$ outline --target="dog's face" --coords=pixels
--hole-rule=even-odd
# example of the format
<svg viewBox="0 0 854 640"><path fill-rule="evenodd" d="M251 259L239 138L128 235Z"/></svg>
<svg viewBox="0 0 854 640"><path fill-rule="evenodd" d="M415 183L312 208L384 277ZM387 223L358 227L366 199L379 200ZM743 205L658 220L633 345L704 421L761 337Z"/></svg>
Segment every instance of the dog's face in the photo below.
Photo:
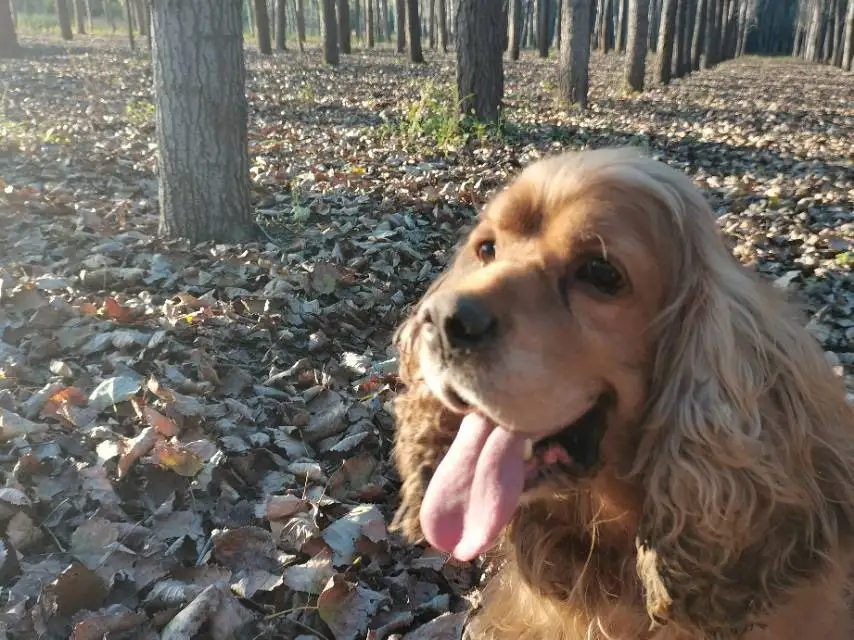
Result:
<svg viewBox="0 0 854 640"><path fill-rule="evenodd" d="M466 558L483 551L519 506L575 492L581 480L590 481L602 475L612 484L633 465L637 433L631 428L639 421L647 395L653 346L650 327L662 307L673 268L666 249L671 235L666 212L649 199L606 179L560 182L551 174L561 166L547 161L528 170L488 204L476 228L468 235L446 275L426 294L405 330L423 382L447 410L466 417L455 440L458 450L437 474L426 497L420 521L431 543ZM612 493L635 503L610 505L613 513L639 511L637 494L626 488ZM489 522L474 542L461 543L472 520ZM481 494L490 494L491 506L482 512L471 507ZM485 446L491 427L493 435L504 434L500 444Z"/></svg>

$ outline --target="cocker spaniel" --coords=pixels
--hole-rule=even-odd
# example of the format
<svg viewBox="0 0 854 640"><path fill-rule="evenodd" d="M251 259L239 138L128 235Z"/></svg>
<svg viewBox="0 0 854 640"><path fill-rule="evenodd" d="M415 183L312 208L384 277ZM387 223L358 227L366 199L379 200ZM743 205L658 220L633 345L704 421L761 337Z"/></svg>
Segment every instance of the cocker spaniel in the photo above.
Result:
<svg viewBox="0 0 854 640"><path fill-rule="evenodd" d="M609 149L566 154L536 162L491 201L453 260L402 324L396 336L405 391L397 398L395 460L402 480L401 503L393 524L412 541L426 541L464 561L488 553L502 561L468 627L477 640L702 640L850 640L854 635L850 588L854 538L854 413L819 347L771 288L741 267L725 246L708 203L686 174L630 151Z"/></svg>

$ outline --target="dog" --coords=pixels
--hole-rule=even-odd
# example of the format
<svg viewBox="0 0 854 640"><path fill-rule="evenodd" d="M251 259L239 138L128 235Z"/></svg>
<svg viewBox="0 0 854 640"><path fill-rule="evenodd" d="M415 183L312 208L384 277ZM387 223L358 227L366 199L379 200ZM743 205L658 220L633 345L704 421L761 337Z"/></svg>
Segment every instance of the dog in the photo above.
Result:
<svg viewBox="0 0 854 640"><path fill-rule="evenodd" d="M564 153L533 163L491 200L445 270L400 325L395 336L404 388L396 400L394 460L401 479L400 502L392 526L413 542L427 542L463 561L485 556L500 564L467 628L476 640L849 640L854 637L851 590L854 547L854 412L819 346L777 291L738 263L727 248L709 204L686 174L628 148Z"/></svg>

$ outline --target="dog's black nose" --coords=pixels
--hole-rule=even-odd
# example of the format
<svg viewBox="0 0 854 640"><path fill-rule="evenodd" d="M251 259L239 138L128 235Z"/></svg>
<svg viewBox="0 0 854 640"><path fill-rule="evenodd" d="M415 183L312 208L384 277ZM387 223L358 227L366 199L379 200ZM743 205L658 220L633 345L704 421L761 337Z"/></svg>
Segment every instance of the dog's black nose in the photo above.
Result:
<svg viewBox="0 0 854 640"><path fill-rule="evenodd" d="M494 335L497 327L497 320L488 307L481 301L475 297L466 295L441 295L436 295L426 311L430 320L442 334L443 342L451 348L464 349L471 349L481 346Z"/></svg>

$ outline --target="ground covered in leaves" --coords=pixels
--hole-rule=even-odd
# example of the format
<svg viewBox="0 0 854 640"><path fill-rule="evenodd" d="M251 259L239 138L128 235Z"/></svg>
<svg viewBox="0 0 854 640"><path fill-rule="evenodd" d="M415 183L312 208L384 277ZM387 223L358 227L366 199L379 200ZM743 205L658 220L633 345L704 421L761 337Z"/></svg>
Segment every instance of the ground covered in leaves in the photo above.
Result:
<svg viewBox="0 0 854 640"><path fill-rule="evenodd" d="M428 55L428 65L413 67L388 50L346 56L336 72L318 65L319 51L262 58L247 52L253 206L265 239L251 246L190 246L158 239L151 74L145 52L131 54L121 40L87 40L68 48L23 37L29 57L0 63L0 580L0 627L8 637L88 638L456 638L479 581L479 566L453 562L434 550L407 546L387 530L396 502L396 480L389 456L393 427L390 403L398 389L390 333L450 256L456 238L491 191L529 161L556 150L635 144L690 173L711 199L737 255L804 302L805 320L841 376L854 388L854 166L854 75L786 60L743 59L631 98L619 93L620 58L594 56L590 110L585 114L561 112L553 98L555 62L526 57L507 66L507 121L503 129L457 124L448 105L454 58Z"/></svg>

